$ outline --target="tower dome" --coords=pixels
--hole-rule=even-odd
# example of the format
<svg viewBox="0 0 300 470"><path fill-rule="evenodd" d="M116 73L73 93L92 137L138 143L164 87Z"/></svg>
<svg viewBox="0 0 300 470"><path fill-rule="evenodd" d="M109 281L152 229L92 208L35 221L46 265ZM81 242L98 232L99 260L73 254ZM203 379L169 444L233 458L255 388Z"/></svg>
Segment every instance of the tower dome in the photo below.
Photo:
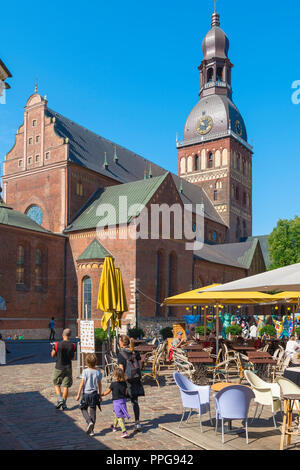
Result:
<svg viewBox="0 0 300 470"><path fill-rule="evenodd" d="M213 12L212 19L211 28L205 37L202 44L203 58L205 60L209 60L215 58L225 59L228 58L229 41L226 35L223 30L219 27L220 23L219 19L219 15L217 12Z"/></svg>

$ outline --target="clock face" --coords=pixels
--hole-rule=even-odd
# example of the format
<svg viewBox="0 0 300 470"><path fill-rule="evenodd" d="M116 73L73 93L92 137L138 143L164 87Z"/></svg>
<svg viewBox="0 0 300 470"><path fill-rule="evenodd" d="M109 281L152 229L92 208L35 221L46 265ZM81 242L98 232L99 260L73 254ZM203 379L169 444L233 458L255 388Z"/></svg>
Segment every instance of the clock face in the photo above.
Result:
<svg viewBox="0 0 300 470"><path fill-rule="evenodd" d="M211 117L209 116L204 116L204 117L200 119L197 125L197 131L201 134L207 134L211 130L213 125L213 121Z"/></svg>
<svg viewBox="0 0 300 470"><path fill-rule="evenodd" d="M43 214L41 209L39 206L33 205L26 211L26 215L32 219L34 221L40 225L41 225L43 218Z"/></svg>
<svg viewBox="0 0 300 470"><path fill-rule="evenodd" d="M238 134L240 137L242 134L242 127L240 121L237 120L234 125L234 129L237 135Z"/></svg>

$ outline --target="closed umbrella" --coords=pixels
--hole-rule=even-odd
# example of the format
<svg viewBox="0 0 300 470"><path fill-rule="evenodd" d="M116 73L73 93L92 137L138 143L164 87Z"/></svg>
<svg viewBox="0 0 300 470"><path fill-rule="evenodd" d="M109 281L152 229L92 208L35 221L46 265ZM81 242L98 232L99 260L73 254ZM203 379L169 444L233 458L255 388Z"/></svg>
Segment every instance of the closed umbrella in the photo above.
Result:
<svg viewBox="0 0 300 470"><path fill-rule="evenodd" d="M101 325L104 330L107 330L109 321L114 318L117 306L118 298L117 286L114 262L112 257L107 256L105 258L102 272L99 285L98 297L97 304L97 308L104 312L103 316L101 320Z"/></svg>
<svg viewBox="0 0 300 470"><path fill-rule="evenodd" d="M125 290L122 277L121 272L119 268L116 268L115 271L117 290L118 293L116 311L116 315L114 323L113 328L120 327L121 325L121 318L123 313L127 311L128 311L128 307L127 302Z"/></svg>

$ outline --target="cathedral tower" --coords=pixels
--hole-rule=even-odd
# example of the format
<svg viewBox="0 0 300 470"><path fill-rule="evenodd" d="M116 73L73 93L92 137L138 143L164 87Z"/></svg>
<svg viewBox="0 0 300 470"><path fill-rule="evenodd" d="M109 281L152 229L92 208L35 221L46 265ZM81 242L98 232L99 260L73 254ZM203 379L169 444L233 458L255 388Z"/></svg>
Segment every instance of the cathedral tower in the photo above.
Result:
<svg viewBox="0 0 300 470"><path fill-rule="evenodd" d="M189 114L184 127L183 141L177 141L178 155L178 171L180 176L192 183L199 185L204 189L229 229L228 236L228 242L238 242L243 237L252 235L252 147L248 144L246 128L242 116L232 100L231 70L233 66L228 57L229 41L226 35L220 27L220 17L216 10L212 15L211 28L202 42L203 60L198 68L200 72L200 84L199 101Z"/></svg>

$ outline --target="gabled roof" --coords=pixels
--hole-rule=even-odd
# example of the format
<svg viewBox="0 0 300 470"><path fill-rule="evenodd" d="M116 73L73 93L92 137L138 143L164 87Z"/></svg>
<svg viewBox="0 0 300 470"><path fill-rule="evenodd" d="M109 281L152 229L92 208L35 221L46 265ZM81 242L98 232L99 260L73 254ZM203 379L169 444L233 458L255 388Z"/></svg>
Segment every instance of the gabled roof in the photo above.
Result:
<svg viewBox="0 0 300 470"><path fill-rule="evenodd" d="M98 135L77 124L71 120L52 110L47 108L46 113L51 118L55 117L55 130L59 136L69 139L69 158L72 162L106 176L121 183L127 183L141 180L150 174L154 177L161 176L165 174L167 170L137 154ZM172 173L173 178L178 190L183 186L183 192L180 194L183 204L194 204L203 202L206 217L223 225L226 225L221 217L216 210L203 189L199 186L188 182ZM105 165L105 153L106 154L106 160L109 165Z"/></svg>
<svg viewBox="0 0 300 470"><path fill-rule="evenodd" d="M254 239L243 242L223 244L217 245L207 245L206 243L202 249L194 253L195 259L201 259L219 264L228 265L238 267L245 269L249 269L251 265L255 251L259 242L258 239Z"/></svg>
<svg viewBox="0 0 300 470"><path fill-rule="evenodd" d="M135 204L139 204L145 206L160 186L168 174L168 173L161 176L124 184L107 187L102 188L95 192L87 207L83 211L64 231L68 232L105 227L128 223L132 220L132 216L128 215L128 211L126 212L125 207L120 206L120 198L124 197L127 198L127 208ZM97 210L100 205L107 205L112 209L107 213L102 215L102 223L101 216L97 214Z"/></svg>
<svg viewBox="0 0 300 470"><path fill-rule="evenodd" d="M268 241L269 235L261 235L257 236L246 237L245 241L249 241L254 239L258 239L260 243L260 245L262 252L266 268L267 268L270 266L271 262L269 250Z"/></svg>
<svg viewBox="0 0 300 470"><path fill-rule="evenodd" d="M110 252L107 251L99 241L99 240L95 238L90 244L77 259L77 261L88 260L101 260L105 258L107 256L112 256Z"/></svg>

